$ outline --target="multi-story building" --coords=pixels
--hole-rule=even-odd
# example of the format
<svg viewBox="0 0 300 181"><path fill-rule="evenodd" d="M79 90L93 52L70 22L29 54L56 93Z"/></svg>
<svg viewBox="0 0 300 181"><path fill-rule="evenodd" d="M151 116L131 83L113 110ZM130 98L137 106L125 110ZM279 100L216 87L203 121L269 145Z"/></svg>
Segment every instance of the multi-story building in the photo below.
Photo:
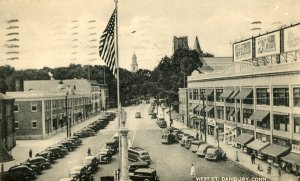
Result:
<svg viewBox="0 0 300 181"><path fill-rule="evenodd" d="M174 36L173 39L173 52L174 52L178 49L189 49L188 42L188 38L187 36L179 37Z"/></svg>
<svg viewBox="0 0 300 181"><path fill-rule="evenodd" d="M283 160L287 163L293 163L294 158L300 158L300 63L296 58L299 57L300 43L294 43L300 38L299 27L294 25L265 35L260 35L234 45L234 51L233 63L222 70L204 74L199 74L196 70L188 78L188 82L189 118L187 123L197 127L203 124L197 124L197 120L204 122L205 130L210 134L214 134L217 130L225 142L238 146L249 152L255 151L260 159L266 159L269 163L279 164L279 160ZM299 172L298 166L293 167L295 172ZM262 41L266 42L263 47L258 43ZM281 38L285 35L285 39Z"/></svg>
<svg viewBox="0 0 300 181"><path fill-rule="evenodd" d="M14 128L15 120L14 114L13 112L14 100L13 98L0 93L0 162L3 162L12 160L12 156L9 153L16 144L15 126Z"/></svg>
<svg viewBox="0 0 300 181"><path fill-rule="evenodd" d="M138 69L137 57L135 53L134 53L132 57L131 70L131 72L135 73L136 72L140 69Z"/></svg>

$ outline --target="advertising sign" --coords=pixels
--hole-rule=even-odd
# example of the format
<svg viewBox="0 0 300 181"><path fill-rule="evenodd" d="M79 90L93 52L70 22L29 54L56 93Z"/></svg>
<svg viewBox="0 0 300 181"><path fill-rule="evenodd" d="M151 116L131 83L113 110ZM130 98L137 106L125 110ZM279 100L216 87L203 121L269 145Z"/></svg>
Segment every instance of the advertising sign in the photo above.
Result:
<svg viewBox="0 0 300 181"><path fill-rule="evenodd" d="M299 25L284 29L284 52L288 52L293 51L300 50L300 25Z"/></svg>
<svg viewBox="0 0 300 181"><path fill-rule="evenodd" d="M238 61L252 59L252 40L249 40L235 44L234 45L234 61Z"/></svg>
<svg viewBox="0 0 300 181"><path fill-rule="evenodd" d="M280 32L278 31L273 33L272 33L257 37L255 43L256 57L261 57L273 55L281 53L280 52Z"/></svg>

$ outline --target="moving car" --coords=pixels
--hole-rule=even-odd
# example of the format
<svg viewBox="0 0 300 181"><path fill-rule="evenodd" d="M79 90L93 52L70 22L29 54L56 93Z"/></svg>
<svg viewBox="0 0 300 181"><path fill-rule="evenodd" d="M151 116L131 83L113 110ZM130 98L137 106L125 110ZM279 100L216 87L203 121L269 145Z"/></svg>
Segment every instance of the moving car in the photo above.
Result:
<svg viewBox="0 0 300 181"><path fill-rule="evenodd" d="M156 170L152 168L141 168L136 170L135 170L131 176L130 174L130 179L133 181L159 181L159 179L157 175Z"/></svg>
<svg viewBox="0 0 300 181"><path fill-rule="evenodd" d="M141 118L141 113L140 112L136 112L135 114L135 118Z"/></svg>
<svg viewBox="0 0 300 181"><path fill-rule="evenodd" d="M137 161L144 161L148 163L152 162L151 161L150 156L148 152L142 148L138 147L129 147L128 150L128 160L136 162Z"/></svg>
<svg viewBox="0 0 300 181"><path fill-rule="evenodd" d="M201 144L198 148L198 149L196 153L198 156L203 157L205 156L208 148L214 148L214 146L206 143L205 144Z"/></svg>
<svg viewBox="0 0 300 181"><path fill-rule="evenodd" d="M216 161L226 159L226 154L221 148L217 147L218 148L208 148L206 152L205 157L207 160L211 160Z"/></svg>
<svg viewBox="0 0 300 181"><path fill-rule="evenodd" d="M201 144L204 144L205 142L201 140L193 140L192 142L191 140L190 148L189 148L192 152L196 152Z"/></svg>

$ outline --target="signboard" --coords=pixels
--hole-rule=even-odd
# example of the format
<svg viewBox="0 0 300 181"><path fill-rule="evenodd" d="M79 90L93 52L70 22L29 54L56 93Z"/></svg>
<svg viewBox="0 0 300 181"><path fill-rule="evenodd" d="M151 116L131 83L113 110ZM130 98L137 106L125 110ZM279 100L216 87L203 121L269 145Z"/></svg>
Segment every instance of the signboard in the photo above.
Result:
<svg viewBox="0 0 300 181"><path fill-rule="evenodd" d="M273 33L272 33L257 37L255 40L255 47L256 57L261 57L273 55L278 54L280 54L280 32L278 31Z"/></svg>
<svg viewBox="0 0 300 181"><path fill-rule="evenodd" d="M252 59L252 39L242 42L234 44L234 61L238 61Z"/></svg>
<svg viewBox="0 0 300 181"><path fill-rule="evenodd" d="M214 126L216 126L216 123L214 119L208 118L207 121L207 125Z"/></svg>
<svg viewBox="0 0 300 181"><path fill-rule="evenodd" d="M300 25L299 25L284 29L284 52L288 52L293 51L300 50Z"/></svg>
<svg viewBox="0 0 300 181"><path fill-rule="evenodd" d="M291 152L295 153L300 154L300 145L298 145L292 144L292 148Z"/></svg>

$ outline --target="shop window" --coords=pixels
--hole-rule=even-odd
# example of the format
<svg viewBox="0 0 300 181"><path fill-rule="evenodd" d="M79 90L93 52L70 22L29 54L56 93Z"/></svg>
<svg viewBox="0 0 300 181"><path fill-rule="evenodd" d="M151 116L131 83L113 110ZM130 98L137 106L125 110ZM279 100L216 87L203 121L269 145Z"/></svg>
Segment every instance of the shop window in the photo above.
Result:
<svg viewBox="0 0 300 181"><path fill-rule="evenodd" d="M35 120L31 121L31 127L32 129L36 129L37 127L37 122L38 121Z"/></svg>
<svg viewBox="0 0 300 181"><path fill-rule="evenodd" d="M245 124L254 125L254 121L249 119L249 117L253 114L253 110L251 109L243 109L243 124Z"/></svg>
<svg viewBox="0 0 300 181"><path fill-rule="evenodd" d="M14 112L19 112L19 106L20 105L16 104L14 106Z"/></svg>
<svg viewBox="0 0 300 181"><path fill-rule="evenodd" d="M222 101L222 98L219 96L223 93L223 89L216 89L216 101L220 101L218 102Z"/></svg>
<svg viewBox="0 0 300 181"><path fill-rule="evenodd" d="M253 104L253 92L252 92L244 99L243 100L243 104ZM238 100L239 100L239 99L238 98Z"/></svg>
<svg viewBox="0 0 300 181"><path fill-rule="evenodd" d="M291 145L289 140L288 139L284 139L280 138L274 136L273 139L273 144L282 145L280 146L290 147Z"/></svg>
<svg viewBox="0 0 300 181"><path fill-rule="evenodd" d="M220 119L224 119L224 107L218 106L216 107L217 111L217 118Z"/></svg>
<svg viewBox="0 0 300 181"><path fill-rule="evenodd" d="M15 129L19 129L19 122L17 121L16 120L14 124L15 128Z"/></svg>
<svg viewBox="0 0 300 181"><path fill-rule="evenodd" d="M267 116L263 119L261 121L257 121L257 127L264 129L270 129L270 117L269 119L270 116L269 115Z"/></svg>
<svg viewBox="0 0 300 181"><path fill-rule="evenodd" d="M193 89L193 100L199 100L198 89Z"/></svg>
<svg viewBox="0 0 300 181"><path fill-rule="evenodd" d="M270 105L270 98L269 89L267 88L257 88L256 90L257 100L257 104L260 105Z"/></svg>
<svg viewBox="0 0 300 181"><path fill-rule="evenodd" d="M289 106L289 91L288 93L289 89L287 88L274 88L273 91L273 102L274 106Z"/></svg>
<svg viewBox="0 0 300 181"><path fill-rule="evenodd" d="M289 116L287 115L278 115L274 114L273 117L274 115L274 129L277 130L285 131L289 131Z"/></svg>
<svg viewBox="0 0 300 181"><path fill-rule="evenodd" d="M300 88L298 87L299 88L294 88L293 90L293 94L294 106L296 107L300 107Z"/></svg>
<svg viewBox="0 0 300 181"><path fill-rule="evenodd" d="M294 133L299 134L300 134L300 117L294 117Z"/></svg>
<svg viewBox="0 0 300 181"><path fill-rule="evenodd" d="M31 112L37 112L37 103L31 103Z"/></svg>
<svg viewBox="0 0 300 181"><path fill-rule="evenodd" d="M256 139L258 139L265 142L266 141L267 142L271 142L271 140L270 135L262 134L264 133L258 133L257 131L256 135Z"/></svg>

